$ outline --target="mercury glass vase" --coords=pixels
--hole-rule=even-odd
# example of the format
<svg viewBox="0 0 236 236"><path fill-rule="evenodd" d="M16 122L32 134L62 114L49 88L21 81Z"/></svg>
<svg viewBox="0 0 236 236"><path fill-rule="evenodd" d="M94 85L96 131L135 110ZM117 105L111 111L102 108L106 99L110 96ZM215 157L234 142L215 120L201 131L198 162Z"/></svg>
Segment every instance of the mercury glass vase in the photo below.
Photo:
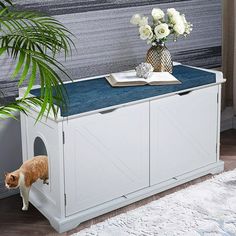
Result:
<svg viewBox="0 0 236 236"><path fill-rule="evenodd" d="M173 69L173 64L171 55L165 44L166 43L157 43L157 45L156 46L152 46L147 52L146 58L146 62L151 64L154 68L154 71L157 72L167 72L172 73Z"/></svg>

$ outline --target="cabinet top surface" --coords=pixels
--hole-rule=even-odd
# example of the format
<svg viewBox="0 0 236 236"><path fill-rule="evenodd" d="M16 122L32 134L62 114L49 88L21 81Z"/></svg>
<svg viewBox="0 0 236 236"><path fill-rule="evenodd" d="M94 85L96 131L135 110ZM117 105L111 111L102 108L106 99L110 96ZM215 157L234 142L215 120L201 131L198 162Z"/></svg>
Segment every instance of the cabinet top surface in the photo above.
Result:
<svg viewBox="0 0 236 236"><path fill-rule="evenodd" d="M216 81L216 74L198 69L185 66L181 65L176 65L178 66L174 66L173 75L182 83L175 85L162 85L154 86L146 85L142 86L124 87L112 87L103 76L95 79L79 81L65 84L68 93L69 99L68 107L66 111L61 110L61 116L66 117L74 115L97 110L118 105L136 101L150 98L162 95L205 85L217 82ZM35 89L30 93L38 97L40 93L40 89Z"/></svg>

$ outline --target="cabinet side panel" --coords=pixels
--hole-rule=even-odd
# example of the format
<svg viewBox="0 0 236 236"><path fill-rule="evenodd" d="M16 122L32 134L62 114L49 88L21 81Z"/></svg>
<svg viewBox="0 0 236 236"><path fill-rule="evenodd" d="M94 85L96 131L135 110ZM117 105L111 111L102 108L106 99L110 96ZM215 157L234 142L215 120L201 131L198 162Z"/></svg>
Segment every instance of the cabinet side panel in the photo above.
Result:
<svg viewBox="0 0 236 236"><path fill-rule="evenodd" d="M43 213L47 216L60 217L64 215L63 212L62 201L64 205L64 183L63 160L63 153L62 140L60 140L62 129L60 124L49 120L43 120L36 122L37 113L32 111L29 116L23 116L23 120L22 135L24 139L23 144L24 150L24 161L28 160L35 156L42 155L48 155L49 174L48 185L43 183L40 179L33 184L30 193L30 199L33 204Z"/></svg>

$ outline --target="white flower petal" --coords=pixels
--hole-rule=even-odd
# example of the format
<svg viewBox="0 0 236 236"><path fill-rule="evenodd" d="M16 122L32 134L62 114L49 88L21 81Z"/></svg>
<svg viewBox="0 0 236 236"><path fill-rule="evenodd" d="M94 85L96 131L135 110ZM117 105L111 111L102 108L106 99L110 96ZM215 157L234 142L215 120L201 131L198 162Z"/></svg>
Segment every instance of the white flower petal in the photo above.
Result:
<svg viewBox="0 0 236 236"><path fill-rule="evenodd" d="M176 21L175 25L174 25L173 29L176 33L180 35L184 34L185 30L185 25L182 20L181 18L180 20Z"/></svg>
<svg viewBox="0 0 236 236"><path fill-rule="evenodd" d="M138 24L139 26L143 26L148 25L148 17L141 17L141 18Z"/></svg>
<svg viewBox="0 0 236 236"><path fill-rule="evenodd" d="M161 39L167 37L170 33L170 31L168 25L166 23L162 23L162 24L157 25L154 30L155 34L157 38L157 39Z"/></svg>
<svg viewBox="0 0 236 236"><path fill-rule="evenodd" d="M167 10L167 14L169 17L173 17L173 16L181 14L174 8L170 8L168 9Z"/></svg>
<svg viewBox="0 0 236 236"><path fill-rule="evenodd" d="M152 16L155 21L156 19L156 21L161 19L164 18L165 14L164 13L161 9L157 8L153 8L152 12Z"/></svg>
<svg viewBox="0 0 236 236"><path fill-rule="evenodd" d="M133 15L130 21L131 24L138 25L141 19L142 18L140 14L137 14Z"/></svg>
<svg viewBox="0 0 236 236"><path fill-rule="evenodd" d="M152 28L148 25L143 25L145 26L142 26L139 28L140 38L143 40L151 39L153 36Z"/></svg>

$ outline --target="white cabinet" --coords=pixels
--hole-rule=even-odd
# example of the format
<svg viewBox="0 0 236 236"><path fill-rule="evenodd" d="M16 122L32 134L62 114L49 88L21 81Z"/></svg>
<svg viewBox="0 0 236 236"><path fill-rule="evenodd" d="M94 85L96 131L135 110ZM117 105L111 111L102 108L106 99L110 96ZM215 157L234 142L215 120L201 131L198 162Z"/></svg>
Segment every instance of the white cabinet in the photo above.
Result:
<svg viewBox="0 0 236 236"><path fill-rule="evenodd" d="M63 122L63 127L65 134L64 158L65 160L65 181L66 183L65 190L67 202L66 209L66 215L70 215L103 203L149 186L149 102L128 107L120 108L111 112L99 113L73 120Z"/></svg>
<svg viewBox="0 0 236 236"><path fill-rule="evenodd" d="M174 95L163 99L158 99L150 102L150 180L152 185L174 178L198 168L208 165L217 161L217 120L218 109L217 100L218 89L216 86L197 90L195 90L185 94Z"/></svg>
<svg viewBox="0 0 236 236"><path fill-rule="evenodd" d="M198 78L200 85L184 90L177 91L155 96L149 91L153 91L154 87L150 86L145 87L145 96L139 94L142 98L134 100L135 90L124 90L124 94L115 88L111 90L115 100L121 97L133 97L130 101L107 107L58 118L57 120L50 116L35 124L35 120L38 114L35 110L28 116L21 114L23 155L26 160L37 154L47 154L49 158L49 187L37 182L30 191L30 201L44 216L48 218L51 224L57 231L62 232L72 229L82 222L127 205L209 173L220 173L224 167L224 163L219 160L220 98L221 85L224 81L221 72L216 72L216 83L202 85L202 80ZM98 87L98 96L87 100L87 105L91 106L92 102L101 105L98 98L101 95L103 103L110 104L103 87ZM82 86L82 96L92 89L88 86ZM99 80L90 80L89 84L97 84ZM78 85L76 87L74 97L80 96L77 92ZM73 109L78 105L81 110L81 103L75 103ZM157 90L162 88L157 86Z"/></svg>

